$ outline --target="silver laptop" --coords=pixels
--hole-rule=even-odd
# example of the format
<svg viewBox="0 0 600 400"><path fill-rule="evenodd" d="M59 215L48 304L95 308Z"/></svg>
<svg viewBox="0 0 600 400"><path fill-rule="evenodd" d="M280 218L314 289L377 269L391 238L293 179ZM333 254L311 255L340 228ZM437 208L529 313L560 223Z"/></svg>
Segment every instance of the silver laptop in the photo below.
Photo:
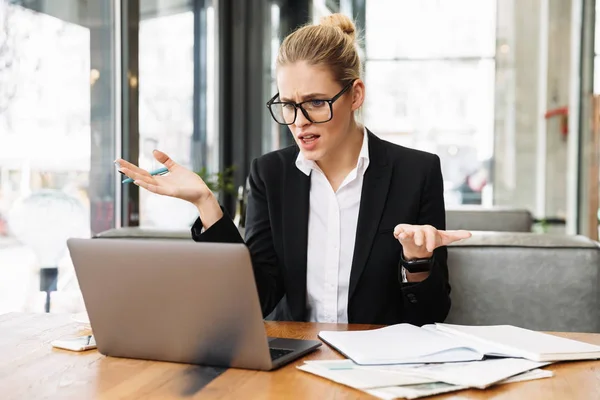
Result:
<svg viewBox="0 0 600 400"><path fill-rule="evenodd" d="M320 341L274 338L267 338L248 249L243 244L197 243L191 241L160 239L71 239L67 242L99 352L109 356L261 370L272 370L314 350L321 345Z"/></svg>

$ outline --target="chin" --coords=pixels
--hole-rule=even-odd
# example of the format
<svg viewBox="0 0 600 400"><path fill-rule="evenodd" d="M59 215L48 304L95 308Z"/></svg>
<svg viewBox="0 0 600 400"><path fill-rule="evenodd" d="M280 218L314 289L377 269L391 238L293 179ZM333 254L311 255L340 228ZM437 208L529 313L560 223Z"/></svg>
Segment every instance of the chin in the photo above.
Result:
<svg viewBox="0 0 600 400"><path fill-rule="evenodd" d="M319 161L322 157L322 155L320 151L316 150L310 151L300 150L305 158L305 159L316 162L317 161Z"/></svg>

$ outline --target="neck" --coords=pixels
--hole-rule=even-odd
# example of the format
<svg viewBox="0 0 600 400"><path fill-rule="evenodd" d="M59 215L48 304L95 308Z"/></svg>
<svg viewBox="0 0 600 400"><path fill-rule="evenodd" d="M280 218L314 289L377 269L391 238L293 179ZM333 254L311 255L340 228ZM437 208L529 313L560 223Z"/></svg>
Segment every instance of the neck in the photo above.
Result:
<svg viewBox="0 0 600 400"><path fill-rule="evenodd" d="M327 158L318 161L317 164L330 181L335 180L339 177L344 177L356 166L362 145L364 135L363 130L364 128L358 125L353 121L349 129L347 138L342 145L338 147L334 154L330 154Z"/></svg>

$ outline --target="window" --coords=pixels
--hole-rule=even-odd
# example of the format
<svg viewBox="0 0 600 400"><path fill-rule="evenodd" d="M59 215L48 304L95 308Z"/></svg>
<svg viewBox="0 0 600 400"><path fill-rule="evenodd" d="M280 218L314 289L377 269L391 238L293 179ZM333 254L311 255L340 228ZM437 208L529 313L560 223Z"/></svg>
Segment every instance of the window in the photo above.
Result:
<svg viewBox="0 0 600 400"><path fill-rule="evenodd" d="M193 99L194 83L194 15L192 9L171 13L159 7L155 10L142 10L139 33L139 166L147 171L161 167L151 154L155 148L166 153L176 162L192 170ZM140 226L163 228L184 228L192 224L198 213L191 204L181 200L154 194L146 190L140 190Z"/></svg>
<svg viewBox="0 0 600 400"><path fill-rule="evenodd" d="M0 0L0 264L3 268L0 283L0 313L8 311L43 311L48 305L45 292L40 292L40 273L58 271L58 279L51 281L58 287L51 294L51 312L74 312L84 309L65 241L70 237L86 237L114 226L117 176L114 166L116 129L115 100L114 2L110 1L101 4L89 3L84 8L79 1L33 2L34 9ZM88 24L93 21L93 30Z"/></svg>
<svg viewBox="0 0 600 400"><path fill-rule="evenodd" d="M495 33L496 3L491 0L464 0L448 2L433 0L414 1L406 0L387 0L366 3L366 51L365 74L368 92L364 110L364 121L377 135L396 143L438 154L441 158L446 191L446 204L480 204L492 196L483 194L490 181L489 167L493 153L494 105Z"/></svg>
<svg viewBox="0 0 600 400"><path fill-rule="evenodd" d="M139 165L147 171L161 167L151 154L155 148L166 153L176 162L189 169L199 172L199 165L203 165L211 172L216 172L218 165L219 144L214 115L216 77L215 72L215 18L212 2L204 2L205 9L195 8L190 2L178 1L162 4L140 2L139 55ZM188 229L198 216L197 209L187 202L170 197L157 195L145 190L140 190L140 226L165 229ZM194 137L195 124L201 124L207 136L201 141ZM195 23L201 24L198 36L195 32ZM205 45L205 64L200 60ZM195 113L202 113L203 117L195 120ZM195 106L195 95L200 97L199 104ZM201 40L204 45L194 46Z"/></svg>

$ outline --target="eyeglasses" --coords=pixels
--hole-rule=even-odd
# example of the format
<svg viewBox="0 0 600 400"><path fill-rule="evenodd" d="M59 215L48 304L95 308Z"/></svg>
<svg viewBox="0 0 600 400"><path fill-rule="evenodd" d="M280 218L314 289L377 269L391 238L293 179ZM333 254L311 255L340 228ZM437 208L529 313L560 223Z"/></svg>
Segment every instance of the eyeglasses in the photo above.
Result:
<svg viewBox="0 0 600 400"><path fill-rule="evenodd" d="M278 124L285 125L290 125L294 123L296 119L298 109L300 109L305 118L312 123L324 123L330 121L333 116L332 104L338 99L353 85L354 81L352 79L340 92L330 99L314 99L305 101L300 103L275 101L278 97L279 93L274 96L266 104L273 118Z"/></svg>

